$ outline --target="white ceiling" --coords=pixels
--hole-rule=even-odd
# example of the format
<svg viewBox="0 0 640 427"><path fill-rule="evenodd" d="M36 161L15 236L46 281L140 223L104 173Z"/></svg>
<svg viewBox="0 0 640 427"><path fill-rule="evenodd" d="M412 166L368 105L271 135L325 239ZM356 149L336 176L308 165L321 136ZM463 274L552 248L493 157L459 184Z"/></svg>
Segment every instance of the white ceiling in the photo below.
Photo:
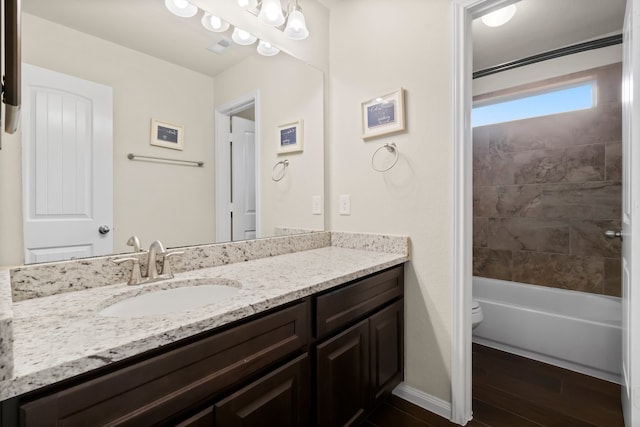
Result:
<svg viewBox="0 0 640 427"><path fill-rule="evenodd" d="M626 0L523 0L516 3L517 11L513 19L503 26L492 28L485 25L478 18L473 23L474 61L474 71L483 69L585 41L620 32L623 25L624 11Z"/></svg>
<svg viewBox="0 0 640 427"><path fill-rule="evenodd" d="M207 31L200 24L201 10L196 17L186 19L177 17L166 11L163 0L22 0L22 8L26 12L177 64L213 76L255 52L255 46L239 46L234 44L221 56L211 52L206 48L224 37L230 38L230 32L220 34ZM474 56L474 70L482 69L620 31L624 12L625 0L522 0L517 3L517 12L513 19L502 27L488 28L477 19L473 24ZM346 0L320 0L328 7Z"/></svg>
<svg viewBox="0 0 640 427"><path fill-rule="evenodd" d="M234 44L221 56L209 51L207 47L217 42L224 36L230 39L230 31L221 34L208 31L201 24L202 10L194 18L180 18L170 13L164 6L164 0L22 0L22 11L43 18L148 54L202 73L213 76L250 55L255 54L255 46L241 46Z"/></svg>

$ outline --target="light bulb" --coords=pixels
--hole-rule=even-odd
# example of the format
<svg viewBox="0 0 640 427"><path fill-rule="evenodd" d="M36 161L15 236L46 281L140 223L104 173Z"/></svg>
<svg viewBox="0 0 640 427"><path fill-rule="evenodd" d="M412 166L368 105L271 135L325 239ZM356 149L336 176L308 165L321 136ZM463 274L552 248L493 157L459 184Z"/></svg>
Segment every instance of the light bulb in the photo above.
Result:
<svg viewBox="0 0 640 427"><path fill-rule="evenodd" d="M258 38L248 32L237 27L235 27L232 34L232 38L234 42L240 45L250 45L254 43Z"/></svg>
<svg viewBox="0 0 640 427"><path fill-rule="evenodd" d="M255 9L257 6L258 1L256 0L237 0L238 6L239 6L245 9Z"/></svg>
<svg viewBox="0 0 640 427"><path fill-rule="evenodd" d="M278 26L282 25L285 21L280 0L263 0L263 1L258 17L261 21L269 25Z"/></svg>
<svg viewBox="0 0 640 427"><path fill-rule="evenodd" d="M230 25L217 16L209 14L210 13L205 13L201 21L202 25L208 30L214 32L223 32L227 30Z"/></svg>
<svg viewBox="0 0 640 427"><path fill-rule="evenodd" d="M267 42L262 40L260 40L257 50L258 53L264 56L273 56L279 53L280 51L281 50Z"/></svg>
<svg viewBox="0 0 640 427"><path fill-rule="evenodd" d="M516 7L515 3L495 11L483 16L482 20L485 25L492 27L497 27L503 25L513 18L516 11Z"/></svg>
<svg viewBox="0 0 640 427"><path fill-rule="evenodd" d="M305 17L299 9L295 9L290 13L284 33L288 38L295 40L301 40L305 39L309 36L309 32L306 26Z"/></svg>
<svg viewBox="0 0 640 427"><path fill-rule="evenodd" d="M198 8L190 3L186 0L165 0L165 4L166 8L174 14L178 16L187 18L192 17L197 14Z"/></svg>

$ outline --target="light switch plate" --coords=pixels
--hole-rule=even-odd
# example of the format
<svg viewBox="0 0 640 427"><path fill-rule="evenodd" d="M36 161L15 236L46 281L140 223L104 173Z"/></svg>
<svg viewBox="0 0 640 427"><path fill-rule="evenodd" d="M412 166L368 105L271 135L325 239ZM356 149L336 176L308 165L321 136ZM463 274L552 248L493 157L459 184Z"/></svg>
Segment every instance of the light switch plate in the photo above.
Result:
<svg viewBox="0 0 640 427"><path fill-rule="evenodd" d="M322 213L322 199L320 195L316 195L312 196L312 214L315 215L321 215Z"/></svg>
<svg viewBox="0 0 640 427"><path fill-rule="evenodd" d="M342 215L350 215L350 195L340 195L339 198L339 214Z"/></svg>

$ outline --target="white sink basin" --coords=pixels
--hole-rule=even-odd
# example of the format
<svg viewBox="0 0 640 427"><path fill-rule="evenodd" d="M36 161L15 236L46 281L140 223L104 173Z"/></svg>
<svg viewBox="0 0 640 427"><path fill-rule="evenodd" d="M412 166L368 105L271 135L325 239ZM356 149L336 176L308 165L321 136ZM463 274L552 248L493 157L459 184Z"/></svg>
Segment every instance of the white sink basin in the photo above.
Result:
<svg viewBox="0 0 640 427"><path fill-rule="evenodd" d="M178 312L197 308L223 301L236 295L240 290L238 285L203 284L193 285L189 281L182 286L177 282L167 284L172 288L159 290L154 289L142 294L123 299L108 306L99 312L100 315L110 317L140 317ZM210 279L208 282L216 283ZM224 281L230 283L232 281Z"/></svg>

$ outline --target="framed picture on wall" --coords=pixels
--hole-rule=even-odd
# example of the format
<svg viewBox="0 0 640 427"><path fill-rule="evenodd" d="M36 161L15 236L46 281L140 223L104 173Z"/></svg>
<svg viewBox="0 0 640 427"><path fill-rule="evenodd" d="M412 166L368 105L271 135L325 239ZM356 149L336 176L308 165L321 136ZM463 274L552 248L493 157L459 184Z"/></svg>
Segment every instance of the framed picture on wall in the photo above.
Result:
<svg viewBox="0 0 640 427"><path fill-rule="evenodd" d="M401 88L393 92L367 100L361 104L362 112L362 138L366 139L401 131L405 129L404 94L404 90Z"/></svg>
<svg viewBox="0 0 640 427"><path fill-rule="evenodd" d="M152 119L151 122L151 131L150 144L153 145L178 150L184 150L184 128L183 126Z"/></svg>
<svg viewBox="0 0 640 427"><path fill-rule="evenodd" d="M303 127L303 120L301 119L297 121L278 126L278 153L286 153L299 152L303 151L303 136L304 132Z"/></svg>

